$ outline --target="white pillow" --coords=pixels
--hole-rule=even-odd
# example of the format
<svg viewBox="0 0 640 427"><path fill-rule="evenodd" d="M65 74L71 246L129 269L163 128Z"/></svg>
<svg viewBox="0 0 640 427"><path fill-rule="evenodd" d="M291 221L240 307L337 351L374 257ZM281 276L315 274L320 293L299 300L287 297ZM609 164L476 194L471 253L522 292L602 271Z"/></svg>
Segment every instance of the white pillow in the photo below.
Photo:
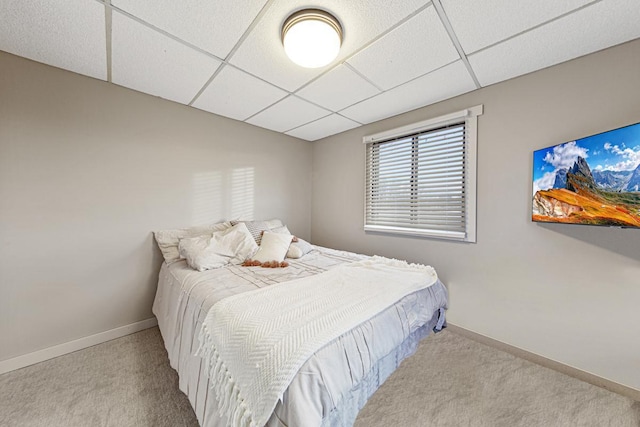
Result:
<svg viewBox="0 0 640 427"><path fill-rule="evenodd" d="M282 225L282 226L271 228L269 231L276 233L285 234L291 234L289 230L286 225Z"/></svg>
<svg viewBox="0 0 640 427"><path fill-rule="evenodd" d="M236 221L234 220L230 223L235 226L240 223L244 223L258 245L261 243L262 232L270 229L266 221Z"/></svg>
<svg viewBox="0 0 640 427"><path fill-rule="evenodd" d="M230 247L234 250L234 255L229 262L236 265L243 263L247 259L251 258L256 253L259 248L247 227L244 223L239 223L228 230L221 233L220 239L224 241L224 244Z"/></svg>
<svg viewBox="0 0 640 427"><path fill-rule="evenodd" d="M199 271L203 271L222 267L229 263L230 258L234 255L232 249L224 245L219 245L216 239L211 236L206 235L190 238L186 238L179 241L179 254L186 259L188 265L192 268Z"/></svg>
<svg viewBox="0 0 640 427"><path fill-rule="evenodd" d="M312 245L308 242L301 239L299 237L297 242L292 242L287 252L286 257L294 259L300 258L308 253L313 249Z"/></svg>
<svg viewBox="0 0 640 427"><path fill-rule="evenodd" d="M181 258L178 248L180 239L188 238L206 235L210 237L212 233L227 229L232 226L230 222L218 223L198 226L180 229L158 231L154 232L154 236L167 264L177 261Z"/></svg>
<svg viewBox="0 0 640 427"><path fill-rule="evenodd" d="M275 218L277 219L273 219L264 221L270 229L272 229L283 226L283 222L279 219Z"/></svg>
<svg viewBox="0 0 640 427"><path fill-rule="evenodd" d="M201 271L222 267L228 263L235 264L240 264L253 255L259 249L245 224L240 223L226 230L214 233L210 236L201 236L193 238L180 239L179 248L180 255L186 258L188 265L196 270Z"/></svg>
<svg viewBox="0 0 640 427"><path fill-rule="evenodd" d="M313 248L311 244L297 237L297 242L292 242L287 252L286 257L294 259L300 258L312 250ZM286 225L272 229L271 232L285 234L291 234Z"/></svg>
<svg viewBox="0 0 640 427"><path fill-rule="evenodd" d="M291 235L276 233L265 231L262 237L261 243L257 252L253 257L253 259L260 262L275 261L280 262L284 260L292 240L293 236Z"/></svg>

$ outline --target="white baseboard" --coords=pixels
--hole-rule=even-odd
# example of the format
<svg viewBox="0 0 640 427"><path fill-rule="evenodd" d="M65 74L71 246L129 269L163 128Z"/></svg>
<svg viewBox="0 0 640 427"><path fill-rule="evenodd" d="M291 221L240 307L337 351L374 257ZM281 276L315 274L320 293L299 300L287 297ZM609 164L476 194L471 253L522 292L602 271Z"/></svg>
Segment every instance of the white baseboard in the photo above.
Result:
<svg viewBox="0 0 640 427"><path fill-rule="evenodd" d="M157 325L157 319L154 317L148 319L127 325L75 340L9 359L0 361L0 374L15 370L37 363L73 352L118 338L153 327Z"/></svg>
<svg viewBox="0 0 640 427"><path fill-rule="evenodd" d="M452 332L489 346L504 351L513 355L580 380L616 393L630 398L634 400L640 401L640 390L630 387L565 364L508 344L459 326L447 322L447 328Z"/></svg>

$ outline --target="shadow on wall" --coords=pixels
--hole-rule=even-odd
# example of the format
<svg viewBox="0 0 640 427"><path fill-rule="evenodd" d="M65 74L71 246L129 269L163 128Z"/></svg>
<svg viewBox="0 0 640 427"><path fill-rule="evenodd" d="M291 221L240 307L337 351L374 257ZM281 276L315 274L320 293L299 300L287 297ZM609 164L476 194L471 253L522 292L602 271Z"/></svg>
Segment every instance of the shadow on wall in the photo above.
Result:
<svg viewBox="0 0 640 427"><path fill-rule="evenodd" d="M210 223L217 220L242 219L254 219L255 197L255 172L253 166L222 171L199 172L193 175L192 186L192 224L199 224Z"/></svg>
<svg viewBox="0 0 640 427"><path fill-rule="evenodd" d="M150 276L148 277L147 282L153 285L153 289L155 290L155 286L157 283L157 274L164 259L161 251L155 239L153 232L150 232L145 243L147 245L151 244L152 248L152 258L151 262L152 268L150 272L149 271Z"/></svg>
<svg viewBox="0 0 640 427"><path fill-rule="evenodd" d="M640 229L624 229L613 227L561 224L535 223L539 226L551 231L563 234L567 236L608 250L634 260L640 261Z"/></svg>

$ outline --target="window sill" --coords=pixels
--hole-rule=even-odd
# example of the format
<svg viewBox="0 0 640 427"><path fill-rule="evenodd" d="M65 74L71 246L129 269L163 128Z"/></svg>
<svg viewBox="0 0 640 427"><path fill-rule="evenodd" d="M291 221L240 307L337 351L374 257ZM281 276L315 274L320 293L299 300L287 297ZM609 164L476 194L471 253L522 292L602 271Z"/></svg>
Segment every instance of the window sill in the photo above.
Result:
<svg viewBox="0 0 640 427"><path fill-rule="evenodd" d="M387 234L396 234L416 237L425 238L433 238L449 240L462 242L475 243L475 241L468 239L467 233L459 232L433 230L425 230L408 228L387 226L365 225L363 230L366 232L373 232Z"/></svg>

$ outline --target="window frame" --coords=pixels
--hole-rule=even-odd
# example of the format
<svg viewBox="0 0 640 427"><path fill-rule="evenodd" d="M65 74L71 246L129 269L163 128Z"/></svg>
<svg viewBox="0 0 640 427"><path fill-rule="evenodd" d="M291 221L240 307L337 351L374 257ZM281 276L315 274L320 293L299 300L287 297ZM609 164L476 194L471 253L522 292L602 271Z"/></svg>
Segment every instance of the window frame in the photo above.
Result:
<svg viewBox="0 0 640 427"><path fill-rule="evenodd" d="M364 232L388 233L428 238L437 238L472 243L476 243L477 163L477 117L483 114L483 104L449 114L381 132L363 137L363 142L367 151L371 148L367 144L386 141L409 136L450 125L464 123L465 127L465 167L464 171L465 213L465 233L431 229L415 229L385 225L377 225L367 224L367 202L370 189L367 183L367 154L365 158L364 221Z"/></svg>

